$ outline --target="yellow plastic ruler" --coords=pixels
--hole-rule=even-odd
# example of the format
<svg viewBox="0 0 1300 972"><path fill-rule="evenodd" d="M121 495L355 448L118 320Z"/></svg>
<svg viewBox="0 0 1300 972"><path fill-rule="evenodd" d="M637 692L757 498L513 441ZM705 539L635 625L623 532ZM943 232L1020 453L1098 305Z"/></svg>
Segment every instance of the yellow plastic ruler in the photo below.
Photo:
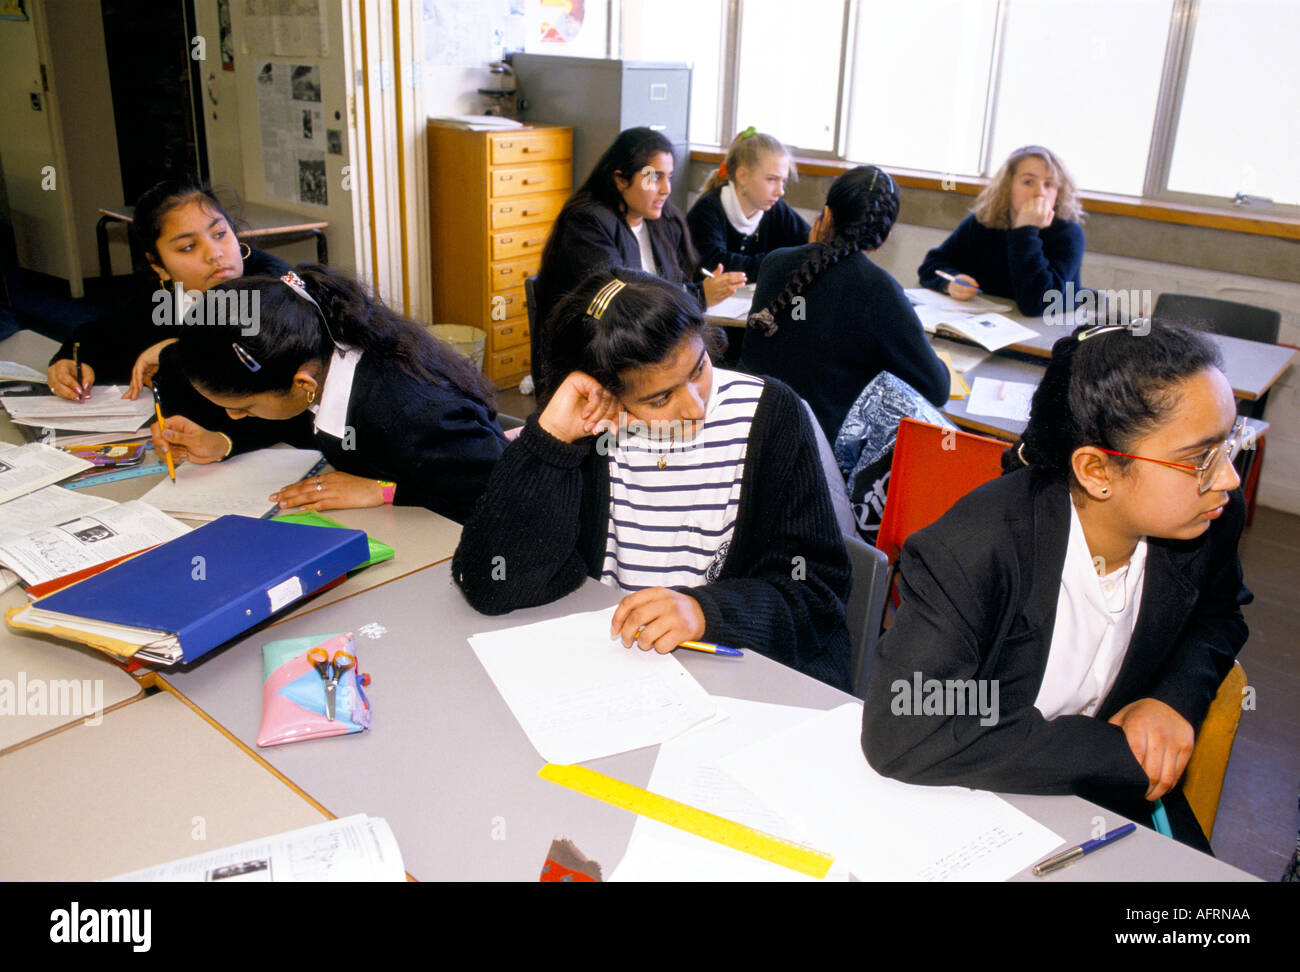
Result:
<svg viewBox="0 0 1300 972"><path fill-rule="evenodd" d="M679 802L581 766L547 764L538 772L540 777L602 801L647 817L762 859L820 879L825 878L834 860L832 855L764 832Z"/></svg>

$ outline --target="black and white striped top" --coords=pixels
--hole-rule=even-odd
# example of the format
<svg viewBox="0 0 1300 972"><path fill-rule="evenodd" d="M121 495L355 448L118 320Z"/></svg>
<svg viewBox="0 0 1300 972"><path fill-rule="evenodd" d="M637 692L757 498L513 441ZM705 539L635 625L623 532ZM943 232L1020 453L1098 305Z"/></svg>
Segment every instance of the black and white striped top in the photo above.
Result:
<svg viewBox="0 0 1300 972"><path fill-rule="evenodd" d="M702 425L689 440L663 441L640 435L623 435L610 451L610 516L601 581L629 592L657 586L696 586L716 579L726 555L737 516L749 433L764 381L748 375L714 368L712 385Z"/></svg>

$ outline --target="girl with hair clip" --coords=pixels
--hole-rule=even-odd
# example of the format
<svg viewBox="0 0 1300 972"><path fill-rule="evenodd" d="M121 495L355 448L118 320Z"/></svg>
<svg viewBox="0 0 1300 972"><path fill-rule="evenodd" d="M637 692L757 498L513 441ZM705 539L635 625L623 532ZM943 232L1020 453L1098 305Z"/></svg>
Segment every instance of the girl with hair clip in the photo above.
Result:
<svg viewBox="0 0 1300 972"><path fill-rule="evenodd" d="M1080 795L1150 826L1156 801L1161 800L1175 838L1209 852L1209 845L1178 786L1199 725L1248 634L1240 608L1253 598L1242 579L1237 547L1245 516L1233 459L1243 444L1243 428L1215 349L1194 331L1158 320L1088 328L1057 341L1020 443L1003 458L1013 471L972 491L935 523L907 539L900 561L901 607L878 647L864 711L863 748L874 769L912 783L966 786L1006 792ZM986 711L958 705L944 715L910 703L915 682L964 686L993 701Z"/></svg>
<svg viewBox="0 0 1300 972"><path fill-rule="evenodd" d="M562 207L545 246L535 286L537 321L544 323L536 351L542 361L534 363L535 372L545 377L550 313L564 295L574 290L592 271L608 267L628 267L646 271L685 288L702 309L721 302L746 282L744 274L725 272L720 264L711 272L715 275L696 282L701 267L683 215L669 199L674 163L672 145L663 134L648 128L633 128L621 132L582 185ZM548 390L539 385L539 404Z"/></svg>
<svg viewBox="0 0 1300 972"><path fill-rule="evenodd" d="M812 228L812 243L768 254L760 271L749 326L739 362L743 370L782 379L807 400L828 440L833 443L845 416L865 385L881 371L888 371L909 383L936 406L947 403L950 382L946 367L929 346L919 319L899 284L866 256L884 244L899 210L897 185L887 173L874 166L860 166L838 177L829 189L825 207Z"/></svg>
<svg viewBox="0 0 1300 972"><path fill-rule="evenodd" d="M810 228L806 221L782 200L788 179L797 179L797 172L787 149L778 139L749 127L732 142L723 164L712 174L687 216L692 239L704 265L721 264L726 270L743 272L749 280L756 280L765 255L776 249L802 245L808 241Z"/></svg>
<svg viewBox="0 0 1300 972"><path fill-rule="evenodd" d="M1028 316L1042 316L1053 290L1065 294L1068 282L1081 291L1080 272L1085 243L1081 223L1084 216L1073 181L1058 157L1042 146L1030 145L1013 151L975 201L972 211L940 246L928 252L918 271L921 285L965 301L980 292L1014 299L1019 311Z"/></svg>
<svg viewBox="0 0 1300 972"><path fill-rule="evenodd" d="M200 292L243 275L280 275L290 269L283 261L238 242L231 217L211 189L179 181L162 181L145 192L137 202L129 229L134 244L144 255L157 279L142 274L131 281L127 294L112 318L91 324L62 345L51 359L47 373L51 392L80 402L95 383L130 383L126 397L134 400L158 370L161 351L175 340L179 329L159 327L155 320L160 289L171 302L177 284L185 293ZM168 383L168 407L174 407L173 395L186 393L178 382ZM82 378L79 386L73 345L78 344ZM172 321L180 322L180 308L173 308ZM183 399L192 408L193 396Z"/></svg>
<svg viewBox="0 0 1300 972"><path fill-rule="evenodd" d="M554 311L554 361L562 378L547 405L529 419L494 471L482 500L467 523L453 561L453 575L473 607L487 615L552 602L592 577L626 592L613 617L610 638L665 654L684 642L701 640L755 650L842 689L849 685L849 642L843 607L849 584L849 564L808 420L800 400L783 385L712 367L701 309L684 291L643 272L621 268L597 271ZM509 582L493 579L501 555L510 565Z"/></svg>
<svg viewBox="0 0 1300 972"><path fill-rule="evenodd" d="M196 389L235 420L251 416L274 421L283 442L319 450L337 471L284 487L269 498L281 506L320 510L392 504L422 506L461 522L470 512L506 442L495 418L493 389L471 363L391 309L355 280L323 265L305 264L279 278L243 278L223 288L231 297L259 308L257 329L210 326L184 329L179 345L182 368ZM168 417L165 435L152 426L155 448L200 463L219 461L247 447L237 433L213 432L180 414Z"/></svg>

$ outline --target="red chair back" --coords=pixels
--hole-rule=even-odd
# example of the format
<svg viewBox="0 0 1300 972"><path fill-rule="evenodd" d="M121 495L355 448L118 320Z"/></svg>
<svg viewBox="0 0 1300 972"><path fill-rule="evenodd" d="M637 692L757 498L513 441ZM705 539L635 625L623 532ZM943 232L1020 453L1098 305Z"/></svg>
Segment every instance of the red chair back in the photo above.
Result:
<svg viewBox="0 0 1300 972"><path fill-rule="evenodd" d="M883 513L876 546L895 562L907 537L941 517L966 493L1001 474L1001 455L1009 445L1003 441L904 418L900 421Z"/></svg>

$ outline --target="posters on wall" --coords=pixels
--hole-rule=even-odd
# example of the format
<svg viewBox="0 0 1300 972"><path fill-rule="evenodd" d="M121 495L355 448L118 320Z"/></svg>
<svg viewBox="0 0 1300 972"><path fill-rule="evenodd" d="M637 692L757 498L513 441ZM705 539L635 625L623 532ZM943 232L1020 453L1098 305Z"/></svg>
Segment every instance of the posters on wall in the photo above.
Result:
<svg viewBox="0 0 1300 972"><path fill-rule="evenodd" d="M265 189L268 198L323 207L328 206L328 184L326 160L327 135L321 105L321 70L319 64L311 64L262 61L257 73L258 109Z"/></svg>
<svg viewBox="0 0 1300 972"><path fill-rule="evenodd" d="M328 32L320 0L243 0L242 41L244 52L287 57L297 56L313 58L328 54Z"/></svg>
<svg viewBox="0 0 1300 972"><path fill-rule="evenodd" d="M505 51L522 49L525 35L525 0L483 0L470 4L462 0L422 0L422 16L424 63L430 65L472 67L483 67L492 61L500 59Z"/></svg>

